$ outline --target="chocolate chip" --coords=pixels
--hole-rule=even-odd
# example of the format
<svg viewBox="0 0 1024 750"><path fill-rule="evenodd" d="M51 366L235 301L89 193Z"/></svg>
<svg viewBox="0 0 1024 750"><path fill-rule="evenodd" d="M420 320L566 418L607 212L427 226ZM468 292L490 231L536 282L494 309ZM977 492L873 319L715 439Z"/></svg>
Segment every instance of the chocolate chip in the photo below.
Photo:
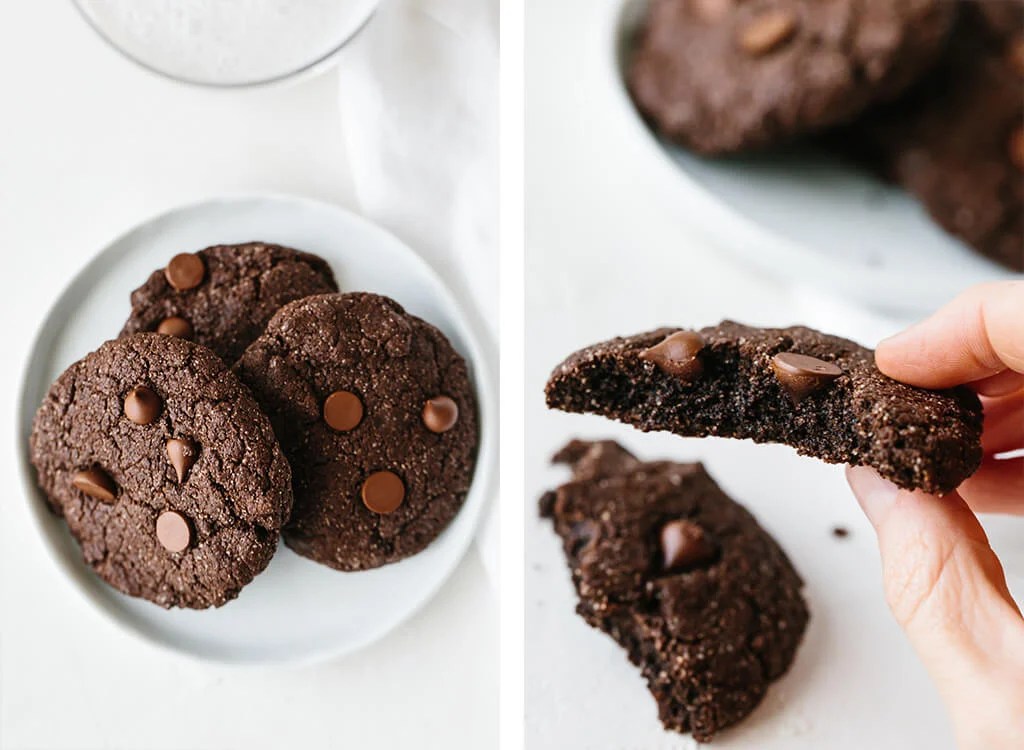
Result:
<svg viewBox="0 0 1024 750"><path fill-rule="evenodd" d="M643 360L653 362L665 373L679 377L688 382L698 378L703 371L703 365L697 355L705 346L705 341L699 333L691 331L679 331L668 336L658 344L641 352L638 356Z"/></svg>
<svg viewBox="0 0 1024 750"><path fill-rule="evenodd" d="M175 511L164 511L158 518L156 524L156 535L159 542L170 552L181 552L188 548L192 541L192 532L191 525L185 516Z"/></svg>
<svg viewBox="0 0 1024 750"><path fill-rule="evenodd" d="M459 411L458 406L454 400L446 396L439 396L430 399L425 403L422 413L422 420L427 429L435 433L443 433L449 430L457 423Z"/></svg>
<svg viewBox="0 0 1024 750"><path fill-rule="evenodd" d="M701 21L708 23L714 23L722 20L734 6L733 0L694 0L693 5L694 12Z"/></svg>
<svg viewBox="0 0 1024 750"><path fill-rule="evenodd" d="M1019 170L1024 171L1024 127L1020 127L1013 131L1010 138L1009 145L1009 151L1011 160Z"/></svg>
<svg viewBox="0 0 1024 750"><path fill-rule="evenodd" d="M155 331L161 334L173 336L187 340L191 340L194 332L193 328L190 322L184 318L176 316L174 316L163 319Z"/></svg>
<svg viewBox="0 0 1024 750"><path fill-rule="evenodd" d="M117 486L111 477L101 469L94 467L77 472L72 481L72 485L85 494L96 499L112 504L116 498Z"/></svg>
<svg viewBox="0 0 1024 750"><path fill-rule="evenodd" d="M1017 75L1024 77L1024 36L1018 36L1011 41L1009 45L1007 54L1011 67Z"/></svg>
<svg viewBox="0 0 1024 750"><path fill-rule="evenodd" d="M189 440L178 438L173 438L166 441L166 452L169 460L176 473L178 484L182 483L189 470L195 463L198 453L194 444Z"/></svg>
<svg viewBox="0 0 1024 750"><path fill-rule="evenodd" d="M772 367L777 379L789 395L794 405L798 405L804 398L826 386L844 373L836 364L793 352L781 352L772 357Z"/></svg>
<svg viewBox="0 0 1024 750"><path fill-rule="evenodd" d="M325 400L323 408L323 419L334 430L344 432L354 429L362 420L364 412L363 404L357 395L348 391L340 390L333 393Z"/></svg>
<svg viewBox="0 0 1024 750"><path fill-rule="evenodd" d="M837 526L832 529L832 533L834 537L842 539L849 536L849 530L844 527Z"/></svg>
<svg viewBox="0 0 1024 750"><path fill-rule="evenodd" d="M205 267L203 261L196 253L182 253L173 257L165 269L165 276L169 284L178 291L186 291L194 288L202 282L205 276Z"/></svg>
<svg viewBox="0 0 1024 750"><path fill-rule="evenodd" d="M747 53L754 56L764 55L774 50L791 39L797 28L797 18L792 12L784 9L773 9L765 12L752 19L740 32L739 41L740 47Z"/></svg>
<svg viewBox="0 0 1024 750"><path fill-rule="evenodd" d="M139 425L148 425L155 421L159 415L162 407L162 400L153 390L145 386L137 386L128 393L124 401L124 414L129 420Z"/></svg>
<svg viewBox="0 0 1024 750"><path fill-rule="evenodd" d="M660 539L662 554L662 570L669 571L690 568L710 560L714 557L715 549L702 528L689 520L675 520L667 523L661 528Z"/></svg>
<svg viewBox="0 0 1024 750"><path fill-rule="evenodd" d="M363 484L361 494L363 502L369 510L379 514L389 514L395 511L403 502L405 495L405 487L403 481L395 473L388 471L378 471L367 477Z"/></svg>

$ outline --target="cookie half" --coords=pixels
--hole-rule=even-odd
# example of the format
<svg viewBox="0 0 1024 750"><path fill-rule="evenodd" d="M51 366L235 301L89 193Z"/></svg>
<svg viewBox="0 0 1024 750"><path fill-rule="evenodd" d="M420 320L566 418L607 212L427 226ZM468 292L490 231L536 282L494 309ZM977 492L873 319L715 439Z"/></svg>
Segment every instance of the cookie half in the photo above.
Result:
<svg viewBox="0 0 1024 750"><path fill-rule="evenodd" d="M933 72L904 100L871 114L838 136L839 148L865 158L870 164L917 197L938 224L983 254L1009 268L1024 272L1024 0L994 0L987 2L967 1L961 3L961 14L945 56Z"/></svg>
<svg viewBox="0 0 1024 750"><path fill-rule="evenodd" d="M195 253L183 253L171 258L164 269L154 271L144 285L131 294L132 312L120 335L151 331L178 336L207 346L229 364L234 363L246 348L262 333L273 314L286 303L309 295L336 292L338 287L331 270L325 261L317 256L278 245L255 242L246 244L213 246Z"/></svg>
<svg viewBox="0 0 1024 750"><path fill-rule="evenodd" d="M30 441L31 459L51 509L65 520L88 565L116 590L169 607L205 608L225 604L268 565L291 507L290 471L268 421L248 391L210 350L182 339L154 334L138 334L109 342L68 368L53 384L36 415Z"/></svg>
<svg viewBox="0 0 1024 750"><path fill-rule="evenodd" d="M437 328L412 315L390 298L367 293L312 296L286 305L271 320L264 335L247 350L235 368L269 416L294 472L295 510L283 536L287 545L303 556L345 572L373 568L419 553L445 529L464 503L472 479L477 443L476 403L465 362Z"/></svg>
<svg viewBox="0 0 1024 750"><path fill-rule="evenodd" d="M640 668L658 705L661 720L667 729L690 733L701 742L710 741L717 732L743 719L760 703L770 684L784 674L792 663L809 619L800 578L781 548L745 509L723 493L700 464L639 461L614 442L571 442L554 459L572 466L574 480L543 496L540 515L551 519L561 539L579 598L577 611L589 624L610 635Z"/></svg>
<svg viewBox="0 0 1024 750"><path fill-rule="evenodd" d="M982 408L976 395L965 387L937 392L909 386L886 377L875 367L873 352L851 341L807 328L761 329L727 321L699 332L668 328L604 342L576 352L555 369L546 386L547 406L569 412L597 413L647 431L661 430L694 437L720 436L791 445L800 453L834 463L870 466L900 487L944 494L954 489L977 469L981 461Z"/></svg>
<svg viewBox="0 0 1024 750"><path fill-rule="evenodd" d="M933 63L942 48L954 18L956 4L947 0L692 0L653 0L629 64L628 87L638 108L663 135L703 154L721 154L769 146L852 119L873 103L893 98Z"/></svg>

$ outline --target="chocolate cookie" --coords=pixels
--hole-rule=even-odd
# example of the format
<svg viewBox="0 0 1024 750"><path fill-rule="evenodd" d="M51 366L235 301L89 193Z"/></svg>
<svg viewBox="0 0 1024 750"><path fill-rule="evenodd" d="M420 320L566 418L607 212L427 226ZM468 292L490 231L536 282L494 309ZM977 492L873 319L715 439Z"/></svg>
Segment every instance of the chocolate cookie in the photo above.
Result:
<svg viewBox="0 0 1024 750"><path fill-rule="evenodd" d="M64 518L86 561L102 579L120 591L168 607L206 608L225 604L268 565L291 507L290 471L269 423L246 388L209 349L177 338L145 333L110 341L67 369L53 385L36 415L31 438L31 459L52 510Z"/></svg>
<svg viewBox="0 0 1024 750"><path fill-rule="evenodd" d="M702 742L748 715L761 701L770 683L788 671L810 617L801 592L803 583L781 548L745 509L725 495L699 464L639 461L614 442L573 441L554 458L573 467L573 480L541 498L541 515L552 519L563 544L579 599L577 612L591 625L610 635L642 670L666 728L689 733Z"/></svg>
<svg viewBox="0 0 1024 750"><path fill-rule="evenodd" d="M464 502L472 478L477 441L476 404L465 363L442 333L386 297L365 293L313 296L286 305L272 318L265 333L244 354L236 368L270 418L294 472L295 510L284 533L285 543L299 554L340 570L362 570L391 563L421 551L446 528Z"/></svg>
<svg viewBox="0 0 1024 750"><path fill-rule="evenodd" d="M336 292L338 288L332 272L324 260L316 256L277 245L261 243L222 245L207 248L196 253L184 253L171 258L166 268L154 272L143 286L131 294L132 312L122 331L122 336L144 331L156 331L195 341L208 347L231 365L261 333L272 316L283 304L309 295Z"/></svg>
<svg viewBox="0 0 1024 750"><path fill-rule="evenodd" d="M873 103L895 97L933 63L941 49L954 17L954 3L944 0L847 0L826 3L819 0L653 0L629 64L628 85L636 105L666 137L704 154L728 153L767 146L850 120Z"/></svg>
<svg viewBox="0 0 1024 750"><path fill-rule="evenodd" d="M758 442L783 443L828 462L870 466L900 487L943 493L952 490L977 469L981 461L982 410L977 396L966 387L936 392L905 385L882 375L875 365L873 351L847 340L803 327L759 329L728 321L698 332L667 328L601 343L575 353L555 369L546 386L547 406L571 412L592 412L627 423L645 431L666 430L683 436L748 438Z"/></svg>
<svg viewBox="0 0 1024 750"><path fill-rule="evenodd" d="M841 133L841 148L867 157L888 178L904 186L919 199L938 224L986 256L1010 268L1024 272L1024 0L994 0L990 2L965 1L947 53L937 68L905 100L868 115L862 122Z"/></svg>

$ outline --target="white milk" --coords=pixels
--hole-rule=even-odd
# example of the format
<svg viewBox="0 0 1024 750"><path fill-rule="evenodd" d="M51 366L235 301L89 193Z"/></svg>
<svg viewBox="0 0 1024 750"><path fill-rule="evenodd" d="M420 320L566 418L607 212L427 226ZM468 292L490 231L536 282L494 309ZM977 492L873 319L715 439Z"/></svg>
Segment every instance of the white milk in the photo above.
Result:
<svg viewBox="0 0 1024 750"><path fill-rule="evenodd" d="M300 70L330 54L359 29L375 8L379 0L78 0L84 12L112 43L143 64L174 77L200 83L225 85L259 82L277 78Z"/></svg>

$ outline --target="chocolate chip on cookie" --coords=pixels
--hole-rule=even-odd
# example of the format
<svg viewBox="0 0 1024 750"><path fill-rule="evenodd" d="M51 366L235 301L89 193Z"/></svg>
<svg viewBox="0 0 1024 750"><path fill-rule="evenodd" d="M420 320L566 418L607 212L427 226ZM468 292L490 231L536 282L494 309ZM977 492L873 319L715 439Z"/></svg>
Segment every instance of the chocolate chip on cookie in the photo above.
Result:
<svg viewBox="0 0 1024 750"><path fill-rule="evenodd" d="M145 332L110 341L68 368L55 382L38 410L30 440L31 458L51 509L65 520L86 561L104 581L125 594L144 598L166 607L202 608L226 604L267 565L276 548L279 532L289 514L292 500L290 470L266 417L238 378L210 350L182 339Z"/></svg>
<svg viewBox="0 0 1024 750"><path fill-rule="evenodd" d="M738 2L727 0L653 0L629 63L628 86L638 108L666 136L702 153L726 153L767 146L853 119L871 104L897 96L933 63L943 47L955 14L955 4L946 0L871 0L822 3L817 0Z"/></svg>
<svg viewBox="0 0 1024 750"><path fill-rule="evenodd" d="M209 247L196 253L184 253L174 256L163 270L154 272L143 286L132 292L132 311L121 335L152 331L191 340L209 347L229 364L234 363L248 345L261 334L272 315L286 303L309 295L336 292L338 288L329 265L317 256L277 245L261 243Z"/></svg>
<svg viewBox="0 0 1024 750"><path fill-rule="evenodd" d="M361 570L389 564L421 551L443 531L462 506L472 478L477 442L476 405L465 362L439 330L407 312L392 299L368 293L311 296L284 306L271 320L264 335L250 346L235 368L267 413L295 474L295 510L283 534L286 544L301 555L340 570Z"/></svg>
<svg viewBox="0 0 1024 750"><path fill-rule="evenodd" d="M590 624L611 636L642 671L667 729L691 733L701 743L747 716L762 700L770 684L785 673L793 661L810 615L801 593L802 581L781 548L747 511L724 494L699 463L641 462L614 442L573 441L554 460L571 465L574 479L541 499L541 515L551 518L561 539L579 599L577 612Z"/></svg>
<svg viewBox="0 0 1024 750"><path fill-rule="evenodd" d="M646 430L663 430L686 436L719 436L788 444L802 453L833 463L870 466L901 487L943 493L954 489L980 466L982 413L978 398L967 388L935 392L906 385L884 376L875 366L873 352L850 341L802 327L761 329L728 322L698 332L704 344L699 352L701 375L678 374L652 361L648 352L679 336L679 329L669 328L603 342L574 353L553 371L546 388L548 406L566 411L596 413Z"/></svg>

